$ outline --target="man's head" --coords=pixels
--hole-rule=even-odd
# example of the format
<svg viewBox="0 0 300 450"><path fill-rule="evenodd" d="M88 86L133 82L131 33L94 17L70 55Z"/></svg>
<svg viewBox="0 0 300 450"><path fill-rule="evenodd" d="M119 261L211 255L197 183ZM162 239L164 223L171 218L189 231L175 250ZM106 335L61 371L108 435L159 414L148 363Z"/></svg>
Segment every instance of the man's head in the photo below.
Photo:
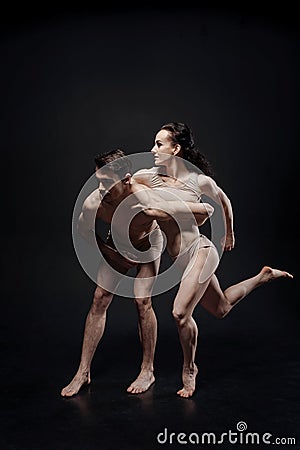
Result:
<svg viewBox="0 0 300 450"><path fill-rule="evenodd" d="M106 200L113 200L124 194L130 182L131 178L130 170L131 172L131 162L122 150L117 149L102 154L96 155L94 158L96 174L96 177L99 182L99 189L102 196L106 198Z"/></svg>

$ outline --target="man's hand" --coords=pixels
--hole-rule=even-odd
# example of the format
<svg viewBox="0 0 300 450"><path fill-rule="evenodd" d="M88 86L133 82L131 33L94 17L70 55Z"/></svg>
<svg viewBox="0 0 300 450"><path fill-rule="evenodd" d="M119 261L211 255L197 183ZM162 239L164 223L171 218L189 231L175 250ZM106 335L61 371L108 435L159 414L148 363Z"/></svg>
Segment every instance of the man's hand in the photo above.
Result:
<svg viewBox="0 0 300 450"><path fill-rule="evenodd" d="M115 265L123 267L125 269L129 269L133 267L136 267L138 263L135 261L130 260L121 255L119 252L108 245L99 238L99 236L96 236L98 246L100 250L104 256L107 262L115 266Z"/></svg>
<svg viewBox="0 0 300 450"><path fill-rule="evenodd" d="M187 204L188 204L193 212L197 225L200 226L204 224L213 214L214 210L213 206L208 203L202 203L196 204L198 203L193 204L188 202ZM198 206L199 211L194 208Z"/></svg>

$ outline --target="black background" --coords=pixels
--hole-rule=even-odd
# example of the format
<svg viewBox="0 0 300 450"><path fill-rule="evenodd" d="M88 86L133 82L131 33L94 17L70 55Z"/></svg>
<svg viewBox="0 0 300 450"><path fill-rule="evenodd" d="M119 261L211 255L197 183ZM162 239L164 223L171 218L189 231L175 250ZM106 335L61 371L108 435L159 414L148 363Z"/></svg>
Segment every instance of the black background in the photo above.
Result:
<svg viewBox="0 0 300 450"><path fill-rule="evenodd" d="M1 16L1 154L8 167L3 173L2 239L2 370L3 380L2 439L4 449L136 449L157 447L156 436L165 427L174 432L226 432L242 420L248 424L248 431L297 437L299 446L299 309L298 278L299 226L297 222L298 196L297 172L298 167L300 106L299 23L295 10L286 4L284 9L259 6L196 8L185 3L184 7L164 6L81 8L10 9ZM195 140L212 162L218 183L232 200L235 216L236 249L223 257L217 273L223 287L253 275L265 264L294 273L294 280L278 280L253 292L222 321L215 319L199 306L195 314L199 329L197 362L199 367L198 389L192 400L177 399L175 392L180 387L181 351L171 313L176 288L152 300L159 322L155 385L143 396L127 396L125 389L139 372L140 356L135 308L130 300L116 297L109 310L106 332L93 361L91 386L73 399L61 399L60 390L74 376L79 360L84 321L92 299L94 285L82 269L74 252L71 231L72 211L80 189L94 170L93 155L118 147L129 153L149 151L158 127L169 121L187 122L194 131Z"/></svg>

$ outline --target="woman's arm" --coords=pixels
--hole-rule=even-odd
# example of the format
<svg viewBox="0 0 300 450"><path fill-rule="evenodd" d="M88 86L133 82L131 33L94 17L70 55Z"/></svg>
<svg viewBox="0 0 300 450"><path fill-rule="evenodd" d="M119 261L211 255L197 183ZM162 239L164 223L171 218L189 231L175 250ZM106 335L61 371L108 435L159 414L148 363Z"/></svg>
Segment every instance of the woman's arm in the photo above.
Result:
<svg viewBox="0 0 300 450"><path fill-rule="evenodd" d="M217 184L211 177L201 174L198 178L199 186L203 194L207 196L213 200L222 207L225 222L226 230L224 246L225 250L230 250L234 248L235 242L233 224L234 226L233 211L231 201L225 193Z"/></svg>

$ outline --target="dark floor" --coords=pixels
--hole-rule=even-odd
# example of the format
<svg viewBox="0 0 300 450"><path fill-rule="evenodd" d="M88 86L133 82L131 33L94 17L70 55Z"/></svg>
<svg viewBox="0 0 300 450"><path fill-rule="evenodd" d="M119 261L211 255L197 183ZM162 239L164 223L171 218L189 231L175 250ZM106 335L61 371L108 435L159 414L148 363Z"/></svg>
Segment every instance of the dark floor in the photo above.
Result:
<svg viewBox="0 0 300 450"><path fill-rule="evenodd" d="M168 448L181 448L184 444L170 444L170 433L186 433L215 433L217 440L224 432L236 432L237 423L241 421L247 423L247 432L272 433L271 442L276 438L295 437L298 445L280 445L276 448L300 448L299 420L300 416L299 393L300 366L299 357L299 335L294 323L290 322L290 330L283 326L275 333L255 334L218 332L214 335L208 332L199 336L199 349L197 358L199 369L197 393L189 400L178 398L175 393L180 386L180 372L181 358L176 334L170 335L160 332L156 357L156 382L146 394L136 396L127 394L125 388L136 375L139 363L139 346L135 335L116 334L109 330L95 356L92 374L93 378L91 385L74 398L66 399L59 397L60 390L70 379L76 369L79 348L65 348L57 343L52 347L50 342L44 344L38 341L27 351L20 344L10 352L6 351L6 380L2 397L2 427L1 440L3 449L75 450L114 449L149 449L166 446L157 442L157 435L167 429ZM245 445L231 444L224 438L223 448L244 448ZM184 447L194 448L198 446L190 444ZM205 444L201 448L209 448L213 445Z"/></svg>
<svg viewBox="0 0 300 450"><path fill-rule="evenodd" d="M219 441L222 433L236 432L238 422L245 422L249 433L258 433L261 440L264 433L271 433L271 443L277 438L296 438L296 445L280 444L276 448L300 448L300 357L300 337L297 276L292 280L280 280L258 289L241 302L224 320L217 320L199 305L194 315L199 327L197 363L199 369L196 394L190 399L181 399L175 393L181 386L181 370L182 358L177 332L171 313L176 288L152 300L158 321L158 338L155 363L156 382L147 393L135 396L126 393L126 388L137 375L141 360L141 352L137 330L136 312L131 300L116 297L109 308L105 333L93 360L91 385L71 399L62 398L59 393L75 374L79 360L85 316L90 306L94 286L74 259L44 251L41 255L31 247L31 259L27 264L21 260L23 281L3 284L2 328L0 333L2 378L0 449L6 450L96 450L123 449L134 450L160 448L211 448L214 444L201 444L203 433L214 433ZM225 286L242 277L241 273L253 273L257 264L247 260L241 271L234 259L228 265L225 257L218 276ZM176 439L179 432L195 438L195 433L199 436L200 445L171 443L169 439ZM223 438L222 448L245 448L246 444L234 444ZM167 429L167 443L158 443L156 437ZM282 266L297 269L283 259Z"/></svg>

